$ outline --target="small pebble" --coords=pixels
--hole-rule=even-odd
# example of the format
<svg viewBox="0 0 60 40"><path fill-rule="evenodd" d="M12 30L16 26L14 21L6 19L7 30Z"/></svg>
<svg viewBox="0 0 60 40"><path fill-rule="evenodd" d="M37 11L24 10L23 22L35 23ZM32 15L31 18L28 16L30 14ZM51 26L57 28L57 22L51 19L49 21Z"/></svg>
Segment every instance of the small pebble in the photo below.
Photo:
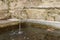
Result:
<svg viewBox="0 0 60 40"><path fill-rule="evenodd" d="M47 31L49 31L53 32L55 30L53 29L47 29Z"/></svg>
<svg viewBox="0 0 60 40"><path fill-rule="evenodd" d="M26 39L26 37L23 38Z"/></svg>
<svg viewBox="0 0 60 40"><path fill-rule="evenodd" d="M29 39L28 36L27 39Z"/></svg>
<svg viewBox="0 0 60 40"><path fill-rule="evenodd" d="M14 40L13 38L12 40Z"/></svg>
<svg viewBox="0 0 60 40"><path fill-rule="evenodd" d="M22 32L17 32L20 34L22 34Z"/></svg>

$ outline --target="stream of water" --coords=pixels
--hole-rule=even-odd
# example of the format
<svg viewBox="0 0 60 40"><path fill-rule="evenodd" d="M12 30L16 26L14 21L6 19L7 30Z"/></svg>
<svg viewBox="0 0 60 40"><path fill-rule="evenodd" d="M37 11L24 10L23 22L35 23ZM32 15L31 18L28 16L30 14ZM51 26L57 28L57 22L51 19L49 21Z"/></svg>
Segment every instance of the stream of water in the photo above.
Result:
<svg viewBox="0 0 60 40"><path fill-rule="evenodd" d="M20 29L20 31L23 31L23 33L22 34L17 34L19 32L19 25L16 26L17 25L9 27L9 29L8 28L4 28L3 31L2 31L3 33L0 33L0 40L60 40L60 31L57 31L56 30L52 32L48 31L44 29L40 29L40 28L34 28L34 27L28 26L28 24L25 24L25 23L21 25L22 28ZM15 32L15 35L13 35L11 34L12 32L11 31L13 29L14 32ZM13 27L13 28L10 28ZM1 30L1 29L0 30ZM6 30L7 29L7 30ZM6 30L6 31L5 30ZM10 35L9 35L10 34Z"/></svg>

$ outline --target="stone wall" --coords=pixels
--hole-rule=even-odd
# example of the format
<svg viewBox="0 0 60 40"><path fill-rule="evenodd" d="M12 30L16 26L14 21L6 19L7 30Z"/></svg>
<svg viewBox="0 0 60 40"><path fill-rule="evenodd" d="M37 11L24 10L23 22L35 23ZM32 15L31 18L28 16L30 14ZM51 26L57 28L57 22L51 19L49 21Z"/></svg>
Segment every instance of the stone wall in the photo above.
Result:
<svg viewBox="0 0 60 40"><path fill-rule="evenodd" d="M60 9L29 9L25 11L27 12L27 14L30 19L38 19L43 20L56 21L60 21Z"/></svg>
<svg viewBox="0 0 60 40"><path fill-rule="evenodd" d="M10 14L7 16L8 17L8 16L12 18L20 18L20 19L39 19L39 20L60 21L60 9L56 9L60 7L60 1L59 0L0 0L0 9L1 11L5 12L5 11L8 11L5 13L3 13L7 15L7 14ZM29 7L36 7L35 9L32 8L31 10ZM37 9L37 7L40 7L43 8L43 9ZM24 7L28 7L28 9L23 9ZM2 18L2 16L0 15L1 18ZM44 8L47 8L47 9L44 9ZM55 7L57 7L55 8ZM51 8L49 9L49 8ZM6 10L4 11L4 10ZM1 14L1 12L0 13ZM4 15L2 14L2 15ZM3 17L5 17L3 16Z"/></svg>

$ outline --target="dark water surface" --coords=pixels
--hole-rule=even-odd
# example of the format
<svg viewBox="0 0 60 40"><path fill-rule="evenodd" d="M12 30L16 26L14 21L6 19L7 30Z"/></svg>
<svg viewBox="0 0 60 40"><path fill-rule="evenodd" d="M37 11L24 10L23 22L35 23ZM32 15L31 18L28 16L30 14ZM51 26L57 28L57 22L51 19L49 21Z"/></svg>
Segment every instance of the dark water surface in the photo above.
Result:
<svg viewBox="0 0 60 40"><path fill-rule="evenodd" d="M1 29L0 34L0 40L60 40L60 31L55 31L51 32L44 29L36 28L31 27L26 25L27 24L23 24L22 27L21 31L23 32L23 33L19 35L17 34L18 30L18 26L20 25L11 26L6 28L1 28L0 31ZM13 34L12 29L16 34L13 35L12 32Z"/></svg>

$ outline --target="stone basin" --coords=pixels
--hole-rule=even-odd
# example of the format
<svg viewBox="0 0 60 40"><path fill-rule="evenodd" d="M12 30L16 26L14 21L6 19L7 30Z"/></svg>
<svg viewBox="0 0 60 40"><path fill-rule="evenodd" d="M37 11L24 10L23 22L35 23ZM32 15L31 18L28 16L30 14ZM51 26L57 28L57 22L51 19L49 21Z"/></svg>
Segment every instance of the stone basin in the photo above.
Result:
<svg viewBox="0 0 60 40"><path fill-rule="evenodd" d="M13 39L13 40L60 40L60 29L51 26L51 25L47 25L46 24L44 25L44 24L40 24L40 23L34 23L30 21L30 22L27 22L25 21L21 23L21 31L23 31L23 33L21 35L14 35L14 36L9 35L11 30L13 29L14 31L18 31L19 30L19 27L18 28L19 24L18 25L9 26L5 28L0 29L0 30L3 30L4 32L1 31L2 33L0 33L2 35L0 35L0 40L12 40ZM9 38L12 37L12 38ZM15 26L13 27L13 26ZM5 30L5 31L4 30Z"/></svg>

